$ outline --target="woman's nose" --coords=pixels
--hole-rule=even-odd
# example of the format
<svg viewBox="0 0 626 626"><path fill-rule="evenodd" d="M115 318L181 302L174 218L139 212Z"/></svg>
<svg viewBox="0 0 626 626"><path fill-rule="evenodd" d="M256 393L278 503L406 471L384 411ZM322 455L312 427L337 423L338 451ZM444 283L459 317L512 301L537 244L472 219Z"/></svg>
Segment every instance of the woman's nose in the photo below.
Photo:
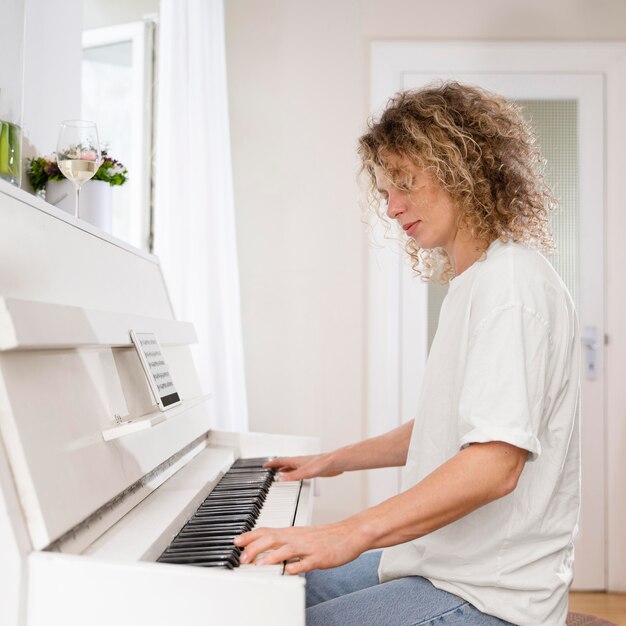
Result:
<svg viewBox="0 0 626 626"><path fill-rule="evenodd" d="M390 193L388 198L387 205L386 213L390 219L395 219L406 210L404 204L402 197L395 193Z"/></svg>

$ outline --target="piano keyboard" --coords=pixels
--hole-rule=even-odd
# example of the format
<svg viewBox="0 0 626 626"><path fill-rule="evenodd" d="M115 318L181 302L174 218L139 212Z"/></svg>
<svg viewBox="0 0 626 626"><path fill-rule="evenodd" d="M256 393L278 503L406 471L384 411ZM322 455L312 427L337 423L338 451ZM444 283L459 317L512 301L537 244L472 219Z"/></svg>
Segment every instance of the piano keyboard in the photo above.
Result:
<svg viewBox="0 0 626 626"><path fill-rule="evenodd" d="M225 474L158 559L162 563L184 564L205 567L238 568L241 549L234 545L233 541L236 536L257 527L284 527L293 525L301 486L301 482L275 482L275 470L262 468L268 458L238 459Z"/></svg>

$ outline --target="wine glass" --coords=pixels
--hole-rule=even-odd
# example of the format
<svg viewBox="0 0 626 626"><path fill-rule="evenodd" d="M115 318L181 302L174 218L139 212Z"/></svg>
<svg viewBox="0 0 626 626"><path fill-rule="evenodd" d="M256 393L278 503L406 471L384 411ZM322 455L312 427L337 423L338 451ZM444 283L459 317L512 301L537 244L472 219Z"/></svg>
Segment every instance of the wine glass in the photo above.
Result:
<svg viewBox="0 0 626 626"><path fill-rule="evenodd" d="M74 184L76 192L76 207L75 216L79 218L79 202L81 186L95 175L101 164L101 153L96 124L90 121L78 120L69 120L61 123L57 144L56 157L59 168L62 174Z"/></svg>

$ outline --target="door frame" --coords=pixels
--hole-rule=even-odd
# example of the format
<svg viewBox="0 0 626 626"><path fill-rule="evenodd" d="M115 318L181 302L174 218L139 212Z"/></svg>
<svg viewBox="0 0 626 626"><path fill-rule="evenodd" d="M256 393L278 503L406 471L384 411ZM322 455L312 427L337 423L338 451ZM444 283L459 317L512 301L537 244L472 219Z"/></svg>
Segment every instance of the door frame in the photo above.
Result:
<svg viewBox="0 0 626 626"><path fill-rule="evenodd" d="M626 475L626 455L620 451L619 440L626 431L620 424L626 400L625 384L613 385L617 372L615 362L626 356L626 323L610 324L614 320L626 320L626 296L615 292L610 280L616 266L606 266L606 260L626 266L626 256L614 226L618 225L626 232L626 220L620 195L620 174L626 167L626 151L622 146L626 137L626 124L622 118L619 105L626 95L626 44L617 43L475 42L431 43L401 42L374 42L371 46L370 110L373 114L381 110L389 97L403 87L409 75L522 74L531 81L533 73L569 75L594 74L602 80L605 100L605 169L600 175L604 182L605 200L602 213L605 225L610 226L604 234L605 245L604 274L609 281L607 289L604 326L612 340L604 351L601 345L600 363L606 373L601 394L605 400L605 414L599 423L605 427L601 439L607 452L603 472L606 509L605 525L605 588L616 591L626 590L626 564L619 562L618 555L626 550L626 537L621 529L626 527L626 503L621 502L617 477ZM366 375L366 435L372 436L391 429L413 416L419 389L408 382L421 379L426 355L426 330L407 322L409 314L415 319L416 311L427 312L427 287L422 284L406 289L410 274L400 255L389 250L370 246L368 252L368 298L367 325L368 361ZM399 476L396 470L382 470L366 480L366 497L368 504L373 504L399 490ZM407 355L402 344L419 346L415 353Z"/></svg>

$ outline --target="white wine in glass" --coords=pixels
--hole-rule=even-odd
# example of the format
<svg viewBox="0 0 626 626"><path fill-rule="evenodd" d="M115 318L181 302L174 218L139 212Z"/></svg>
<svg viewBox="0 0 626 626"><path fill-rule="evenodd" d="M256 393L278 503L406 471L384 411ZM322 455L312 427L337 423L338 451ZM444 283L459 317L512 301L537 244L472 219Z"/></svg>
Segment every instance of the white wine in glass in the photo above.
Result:
<svg viewBox="0 0 626 626"><path fill-rule="evenodd" d="M92 122L80 120L69 120L62 122L57 145L56 157L60 172L74 184L76 192L76 207L75 216L79 218L80 187L95 175L101 164L101 153L96 125Z"/></svg>

